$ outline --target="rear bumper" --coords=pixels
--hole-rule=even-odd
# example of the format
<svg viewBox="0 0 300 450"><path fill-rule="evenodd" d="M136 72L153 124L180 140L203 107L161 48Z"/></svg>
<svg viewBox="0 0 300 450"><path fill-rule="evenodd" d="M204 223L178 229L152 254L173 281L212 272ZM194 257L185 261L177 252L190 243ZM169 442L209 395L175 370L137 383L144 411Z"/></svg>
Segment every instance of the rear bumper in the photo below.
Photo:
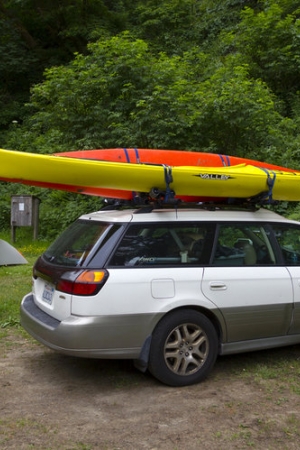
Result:
<svg viewBox="0 0 300 450"><path fill-rule="evenodd" d="M23 298L20 311L21 315L21 323L24 329L34 338L46 346L61 353L76 356L91 358L109 358L138 359L144 343L160 318L152 314L100 316L95 316L81 317L72 315L63 321L59 321L51 317L35 305L32 293Z"/></svg>

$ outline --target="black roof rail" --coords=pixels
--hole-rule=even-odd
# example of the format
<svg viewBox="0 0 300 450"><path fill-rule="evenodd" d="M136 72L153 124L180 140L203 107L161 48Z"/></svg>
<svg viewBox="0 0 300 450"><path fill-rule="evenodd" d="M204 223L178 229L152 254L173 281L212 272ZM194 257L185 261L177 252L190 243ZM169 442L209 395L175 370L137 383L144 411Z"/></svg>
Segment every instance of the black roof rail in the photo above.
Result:
<svg viewBox="0 0 300 450"><path fill-rule="evenodd" d="M150 205L146 206L141 206L135 210L135 214L151 213L153 211L154 207L153 205Z"/></svg>
<svg viewBox="0 0 300 450"><path fill-rule="evenodd" d="M138 203L134 201L117 199L109 199L105 201L105 205L100 210L106 210L135 209L135 214L151 213L155 209L200 209L211 210L211 211L223 209L224 210L228 209L233 210L250 210L254 211L259 209L263 205L244 199L232 199L222 202L190 202L172 201L168 203L154 201L152 202Z"/></svg>

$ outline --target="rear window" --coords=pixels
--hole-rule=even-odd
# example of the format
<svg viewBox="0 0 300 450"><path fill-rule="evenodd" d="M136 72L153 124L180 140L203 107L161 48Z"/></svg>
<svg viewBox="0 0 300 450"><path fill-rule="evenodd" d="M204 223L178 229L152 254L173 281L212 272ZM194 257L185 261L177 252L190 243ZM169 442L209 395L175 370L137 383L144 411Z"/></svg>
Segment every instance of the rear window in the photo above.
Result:
<svg viewBox="0 0 300 450"><path fill-rule="evenodd" d="M87 221L79 220L75 222L62 233L46 251L43 256L47 261L58 265L74 267L82 266L90 256L91 258L95 248L99 249L113 233L113 227L110 223Z"/></svg>

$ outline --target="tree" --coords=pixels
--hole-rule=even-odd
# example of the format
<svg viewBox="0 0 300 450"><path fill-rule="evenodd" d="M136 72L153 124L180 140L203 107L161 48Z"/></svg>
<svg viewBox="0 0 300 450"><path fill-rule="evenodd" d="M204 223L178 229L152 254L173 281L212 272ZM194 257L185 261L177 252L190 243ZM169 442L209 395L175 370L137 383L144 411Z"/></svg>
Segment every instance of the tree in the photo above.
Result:
<svg viewBox="0 0 300 450"><path fill-rule="evenodd" d="M35 134L35 139L30 138L30 145L35 142L37 150L41 151L41 138L46 143L42 152L50 152L59 148L85 148L127 146L185 149L222 152L241 155L258 154L261 148L277 147L282 150L283 143L282 136L289 125L280 114L276 98L265 83L258 79L251 78L249 66L237 57L229 55L222 63L209 60L209 55L193 49L182 56L155 55L143 40L132 38L128 33L89 45L89 55L79 55L68 65L47 69L45 82L35 86L32 92L31 106L37 110L30 118L30 128ZM23 127L22 141L26 142L26 134Z"/></svg>
<svg viewBox="0 0 300 450"><path fill-rule="evenodd" d="M124 7L124 1L118 0L111 2L103 0L21 0L0 0L0 24L2 32L0 42L0 103L1 107L0 122L0 129L6 130L11 124L12 120L23 121L26 113L23 105L29 100L30 86L42 80L43 71L49 66L65 64L72 60L75 52L85 53L88 41L96 40L101 36L108 36L121 31L126 28L128 14Z"/></svg>
<svg viewBox="0 0 300 450"><path fill-rule="evenodd" d="M235 31L222 36L224 40L226 51L242 54L245 62L249 65L250 75L254 78L263 80L273 92L277 96L283 101L282 106L284 106L283 114L292 117L292 103L300 87L299 77L300 61L300 23L299 19L300 15L299 2L291 0L278 0L274 2L265 0L260 3L265 7L261 10L257 10L247 7L241 12L241 22Z"/></svg>
<svg viewBox="0 0 300 450"><path fill-rule="evenodd" d="M22 121L25 113L24 104L28 99L28 94L31 84L36 80L32 72L32 68L36 65L37 61L34 55L23 40L12 19L8 18L5 19L1 13L2 10L0 2L0 25L1 29L0 48L0 105L1 109L0 120L0 128L12 123L13 120Z"/></svg>

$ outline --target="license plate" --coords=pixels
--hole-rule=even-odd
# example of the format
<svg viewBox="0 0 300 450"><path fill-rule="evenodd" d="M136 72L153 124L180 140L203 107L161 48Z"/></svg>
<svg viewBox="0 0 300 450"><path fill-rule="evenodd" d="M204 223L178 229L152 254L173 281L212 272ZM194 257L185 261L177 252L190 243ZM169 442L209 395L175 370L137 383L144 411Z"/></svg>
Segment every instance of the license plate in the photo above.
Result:
<svg viewBox="0 0 300 450"><path fill-rule="evenodd" d="M42 296L42 300L51 305L52 303L53 296L54 292L55 289L53 285L47 284L45 284L44 289Z"/></svg>

